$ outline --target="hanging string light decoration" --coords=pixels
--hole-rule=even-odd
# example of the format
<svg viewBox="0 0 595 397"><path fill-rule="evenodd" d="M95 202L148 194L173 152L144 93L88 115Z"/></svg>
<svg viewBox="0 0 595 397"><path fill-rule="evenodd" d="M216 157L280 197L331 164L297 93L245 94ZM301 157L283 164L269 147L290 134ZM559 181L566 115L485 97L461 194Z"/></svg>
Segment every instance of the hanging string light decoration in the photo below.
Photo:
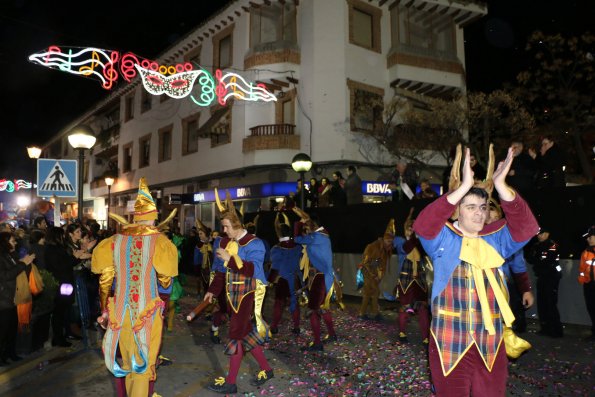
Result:
<svg viewBox="0 0 595 397"><path fill-rule="evenodd" d="M178 63L174 65L161 65L157 62L146 59L129 52L123 54L118 51L108 50L92 47L87 48L50 46L46 50L30 55L28 60L42 66L85 77L95 78L100 81L103 88L109 90L121 78L129 82L140 74L145 90L154 95L160 95L164 94L176 99L180 99L188 96L197 106L210 106L216 99L223 106L231 98L238 100L255 102L260 101L268 102L277 100L276 96L270 92L264 84L260 83L256 84L246 81L241 75L231 72L227 72L217 69L214 78L205 68L194 69L192 64L188 62ZM197 80L196 95L191 95Z"/></svg>
<svg viewBox="0 0 595 397"><path fill-rule="evenodd" d="M4 179L0 179L0 191L5 191L10 193L24 189L31 189L33 184L24 180L20 179L10 180Z"/></svg>

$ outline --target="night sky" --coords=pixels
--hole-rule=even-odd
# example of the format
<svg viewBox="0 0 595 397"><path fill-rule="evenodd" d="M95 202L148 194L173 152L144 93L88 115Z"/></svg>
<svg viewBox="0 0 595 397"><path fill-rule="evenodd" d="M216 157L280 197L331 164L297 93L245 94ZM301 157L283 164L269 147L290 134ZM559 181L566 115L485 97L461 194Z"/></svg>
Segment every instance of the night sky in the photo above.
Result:
<svg viewBox="0 0 595 397"><path fill-rule="evenodd" d="M31 177L33 167L26 155L27 144L43 144L51 136L107 94L98 81L75 76L29 63L27 56L51 45L93 46L132 52L147 58L155 57L195 27L223 4L222 0L200 1L152 2L134 6L126 2L101 1L93 3L14 0L3 0L0 9L0 68L3 78L1 94L1 113L0 178ZM465 29L468 86L470 90L492 90L500 87L504 81L513 81L517 73L525 67L524 45L527 35L536 29L552 32L582 32L594 23L586 18L595 16L595 1L488 0L489 14Z"/></svg>

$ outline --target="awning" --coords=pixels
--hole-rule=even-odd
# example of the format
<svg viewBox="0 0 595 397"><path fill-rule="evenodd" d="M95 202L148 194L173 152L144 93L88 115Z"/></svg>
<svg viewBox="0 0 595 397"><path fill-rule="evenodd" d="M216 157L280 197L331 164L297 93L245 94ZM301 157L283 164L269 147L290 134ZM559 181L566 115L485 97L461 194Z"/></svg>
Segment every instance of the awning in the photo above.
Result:
<svg viewBox="0 0 595 397"><path fill-rule="evenodd" d="M198 130L198 137L209 137L213 134L217 134L217 131L213 130L215 126L226 113L230 111L230 108L226 107L221 107L213 112L211 116Z"/></svg>

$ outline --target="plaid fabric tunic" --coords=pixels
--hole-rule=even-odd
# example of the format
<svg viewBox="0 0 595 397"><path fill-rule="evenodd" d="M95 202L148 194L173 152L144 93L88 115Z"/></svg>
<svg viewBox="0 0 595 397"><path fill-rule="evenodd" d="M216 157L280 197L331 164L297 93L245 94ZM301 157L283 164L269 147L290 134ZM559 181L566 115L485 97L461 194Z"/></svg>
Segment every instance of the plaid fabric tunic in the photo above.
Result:
<svg viewBox="0 0 595 397"><path fill-rule="evenodd" d="M425 279L425 272L422 261L419 261L417 265L417 273L416 277L413 277L413 268L414 264L411 260L407 258L403 262L398 281L404 293L407 293L408 289L414 284L412 283L417 283L421 289L425 292L427 291L427 285Z"/></svg>
<svg viewBox="0 0 595 397"><path fill-rule="evenodd" d="M482 311L471 272L471 265L462 261L455 269L446 287L434 300L432 307L432 319L431 332L437 344L444 375L447 376L455 367L469 349L476 344L487 369L491 371L495 359L502 340L503 330L503 323L493 290L492 290L484 274L484 282L490 310L496 331L494 335L489 335L483 324L481 312ZM502 280L497 269L491 269L495 274L504 291Z"/></svg>
<svg viewBox="0 0 595 397"><path fill-rule="evenodd" d="M236 272L229 270L226 277L226 290L229 303L236 314L239 310L241 302L244 296L255 291L256 287L256 280L252 277L248 277Z"/></svg>

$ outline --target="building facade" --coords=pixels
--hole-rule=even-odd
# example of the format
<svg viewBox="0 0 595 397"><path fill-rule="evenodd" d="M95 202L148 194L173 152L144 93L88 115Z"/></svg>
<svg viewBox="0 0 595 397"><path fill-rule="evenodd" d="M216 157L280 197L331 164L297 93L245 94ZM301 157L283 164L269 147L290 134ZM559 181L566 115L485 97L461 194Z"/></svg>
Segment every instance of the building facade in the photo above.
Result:
<svg viewBox="0 0 595 397"><path fill-rule="evenodd" d="M395 161L371 136L382 123L384 105L396 96L418 101L426 97L446 97L465 93L464 26L486 14L486 6L482 2L438 0L233 0L154 60L161 65L189 62L212 72L217 69L236 72L247 80L264 84L278 99L273 102L232 101L225 105L199 106L190 98L176 99L148 94L137 76L130 84L112 91L109 96L61 131L45 146L43 156L49 158L75 158L75 152L68 146L67 135L77 125L86 124L96 133L98 141L85 163L84 214L105 221L108 190L102 177L109 173L117 177L111 189L110 211L126 215L141 176L145 176L164 210L180 207L179 224L182 230L192 226L196 216L209 226L214 226L215 218L212 190L232 188L235 198L245 200L246 210L269 209L270 200L284 193L298 177L289 164L299 151L309 154L314 164L308 178L330 177L336 169L344 172L347 165L356 165L363 180L381 181Z"/></svg>

